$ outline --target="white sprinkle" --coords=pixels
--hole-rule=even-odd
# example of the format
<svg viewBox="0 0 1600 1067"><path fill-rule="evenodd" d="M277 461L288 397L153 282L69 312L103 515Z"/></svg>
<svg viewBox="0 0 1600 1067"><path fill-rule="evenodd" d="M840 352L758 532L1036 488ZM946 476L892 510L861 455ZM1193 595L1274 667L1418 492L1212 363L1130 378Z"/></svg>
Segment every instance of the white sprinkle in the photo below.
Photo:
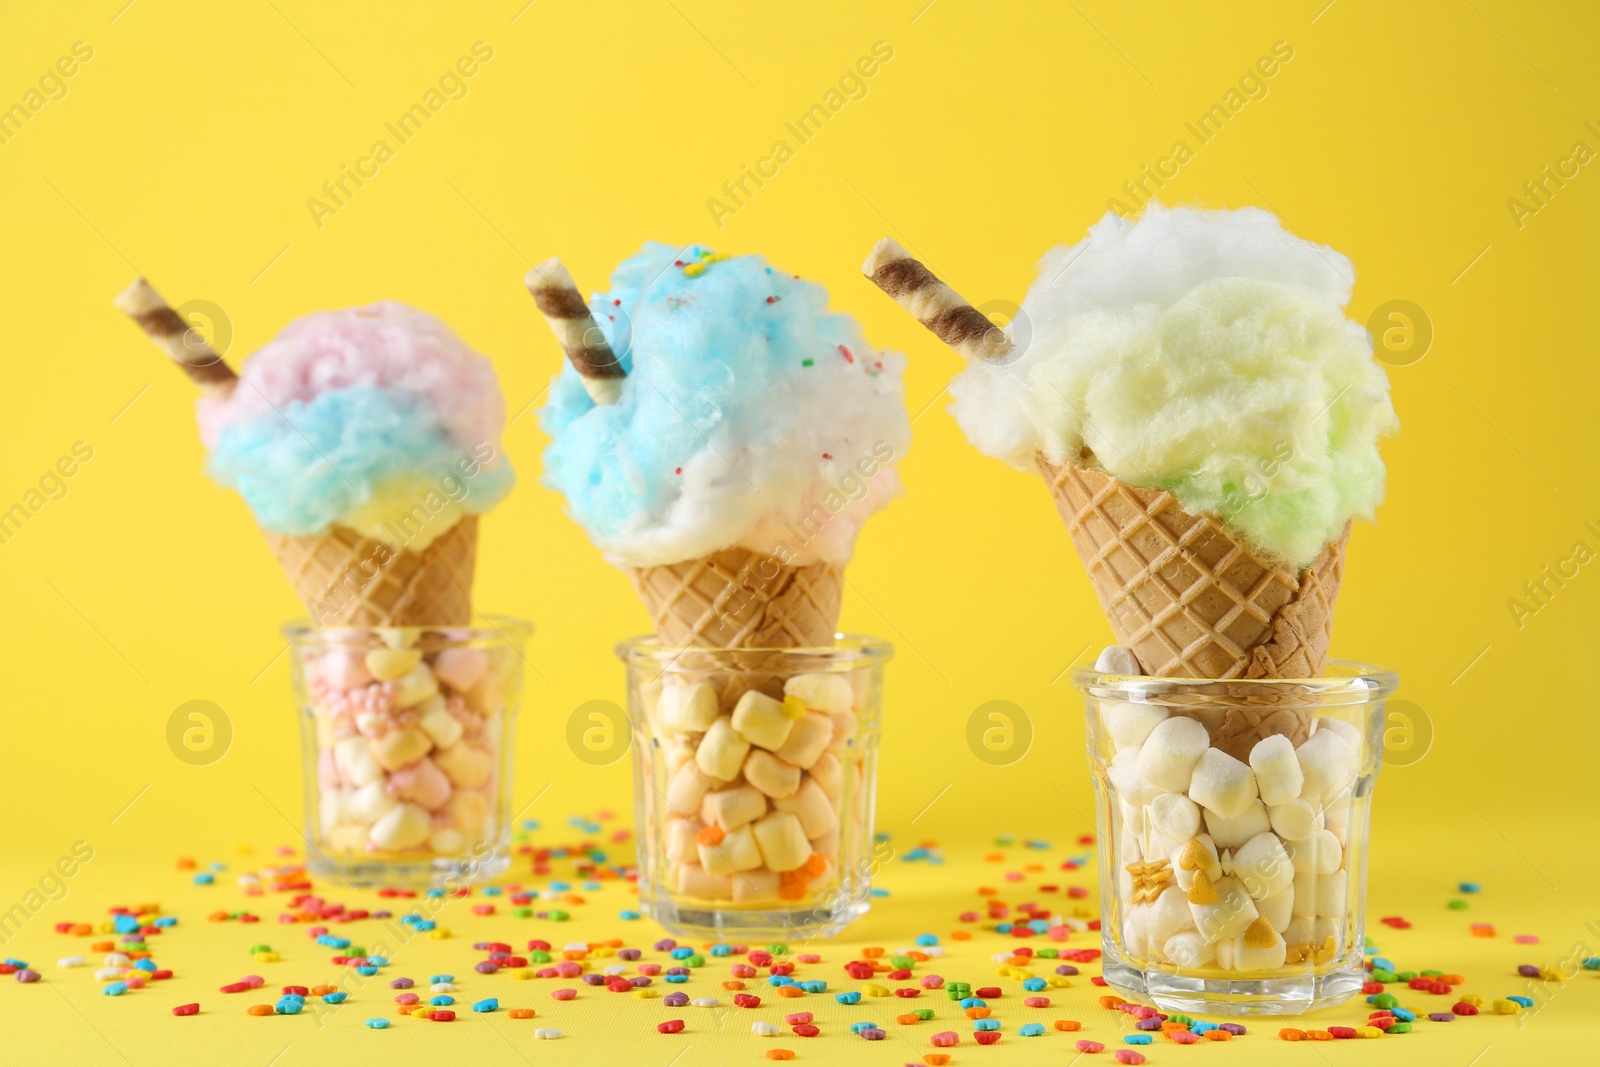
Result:
<svg viewBox="0 0 1600 1067"><path fill-rule="evenodd" d="M562 1036L561 1031L553 1028L537 1028L534 1033L535 1039L557 1039Z"/></svg>
<svg viewBox="0 0 1600 1067"><path fill-rule="evenodd" d="M752 1024L751 1033L756 1036L763 1037L768 1037L777 1036L780 1032L778 1027L773 1023L765 1021L757 1021Z"/></svg>

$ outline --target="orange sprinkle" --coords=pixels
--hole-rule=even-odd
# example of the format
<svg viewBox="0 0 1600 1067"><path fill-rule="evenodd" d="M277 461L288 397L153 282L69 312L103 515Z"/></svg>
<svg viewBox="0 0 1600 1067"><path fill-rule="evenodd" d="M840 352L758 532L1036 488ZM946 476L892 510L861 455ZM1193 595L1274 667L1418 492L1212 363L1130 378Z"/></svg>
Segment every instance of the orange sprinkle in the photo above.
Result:
<svg viewBox="0 0 1600 1067"><path fill-rule="evenodd" d="M1220 1029L1206 1031L1204 1036L1207 1040L1214 1041L1229 1041L1233 1038L1232 1032Z"/></svg>
<svg viewBox="0 0 1600 1067"><path fill-rule="evenodd" d="M920 1024L921 1020L919 1015L913 1013L900 1015L896 1017L896 1024L904 1026Z"/></svg>
<svg viewBox="0 0 1600 1067"><path fill-rule="evenodd" d="M911 951L906 954L908 958L918 962L926 962L932 958L926 954L919 951Z"/></svg>
<svg viewBox="0 0 1600 1067"><path fill-rule="evenodd" d="M1447 974L1439 977L1437 981L1453 986L1458 986L1464 984L1466 980L1464 976L1457 974Z"/></svg>
<svg viewBox="0 0 1600 1067"><path fill-rule="evenodd" d="M825 872L828 866L828 861L822 854L813 852L803 865L803 869L810 873L813 877Z"/></svg>
<svg viewBox="0 0 1600 1067"><path fill-rule="evenodd" d="M712 846L720 844L726 836L722 828L714 823L700 829L696 835L697 843Z"/></svg>
<svg viewBox="0 0 1600 1067"><path fill-rule="evenodd" d="M1059 1019L1054 1022L1054 1028L1058 1031L1069 1032L1081 1030L1081 1022L1074 1020Z"/></svg>
<svg viewBox="0 0 1600 1067"><path fill-rule="evenodd" d="M803 990L796 985L779 986L777 992L780 997L794 998L805 995Z"/></svg>
<svg viewBox="0 0 1600 1067"><path fill-rule="evenodd" d="M1284 1028L1279 1031L1278 1036L1280 1040L1291 1041L1301 1041L1307 1039L1307 1034L1303 1031L1292 1028Z"/></svg>
<svg viewBox="0 0 1600 1067"><path fill-rule="evenodd" d="M1328 1031L1315 1029L1306 1031L1307 1038L1316 1041L1330 1041L1335 1040Z"/></svg>
<svg viewBox="0 0 1600 1067"><path fill-rule="evenodd" d="M1000 853L990 853L984 857L986 862L995 863L999 863L1004 861L1004 855Z"/></svg>
<svg viewBox="0 0 1600 1067"><path fill-rule="evenodd" d="M973 1020L987 1018L991 1016L991 1010L987 1007L973 1007L964 1010L964 1015L968 1018Z"/></svg>
<svg viewBox="0 0 1600 1067"><path fill-rule="evenodd" d="M565 950L562 955L564 960L576 962L586 959L587 953L582 950Z"/></svg>
<svg viewBox="0 0 1600 1067"><path fill-rule="evenodd" d="M1098 1003L1101 1008L1108 1009L1117 1009L1121 1004L1126 1002L1124 998L1116 995L1104 995L1098 998Z"/></svg>
<svg viewBox="0 0 1600 1067"><path fill-rule="evenodd" d="M991 887L979 887L977 893L981 896L996 896L999 890Z"/></svg>
<svg viewBox="0 0 1600 1067"><path fill-rule="evenodd" d="M337 990L337 986L326 984L321 984L311 988L311 994L320 996Z"/></svg>
<svg viewBox="0 0 1600 1067"><path fill-rule="evenodd" d="M972 935L970 931L962 930L951 931L950 936L951 940L962 941L966 941L971 939Z"/></svg>
<svg viewBox="0 0 1600 1067"><path fill-rule="evenodd" d="M876 959L884 955L885 951L882 947L868 947L861 950L861 956L865 959Z"/></svg>
<svg viewBox="0 0 1600 1067"><path fill-rule="evenodd" d="M273 1006L269 1004L257 1004L246 1008L247 1014L254 1016L266 1016L271 1015L275 1012Z"/></svg>
<svg viewBox="0 0 1600 1067"><path fill-rule="evenodd" d="M777 1048L766 1050L765 1057L770 1060L780 1061L793 1059L795 1055L793 1051L787 1049Z"/></svg>
<svg viewBox="0 0 1600 1067"><path fill-rule="evenodd" d="M923 1055L923 1062L930 1067L946 1067L950 1062L951 1058L949 1054L939 1053L929 1053Z"/></svg>
<svg viewBox="0 0 1600 1067"><path fill-rule="evenodd" d="M91 943L90 950L96 952L110 952L114 950L114 942L106 941Z"/></svg>
<svg viewBox="0 0 1600 1067"><path fill-rule="evenodd" d="M735 991L741 990L745 988L745 982L738 980L729 980L722 983L724 989Z"/></svg>
<svg viewBox="0 0 1600 1067"><path fill-rule="evenodd" d="M535 1010L527 1008L517 1008L509 1010L508 1014L509 1018L516 1019L527 1019L535 1017Z"/></svg>

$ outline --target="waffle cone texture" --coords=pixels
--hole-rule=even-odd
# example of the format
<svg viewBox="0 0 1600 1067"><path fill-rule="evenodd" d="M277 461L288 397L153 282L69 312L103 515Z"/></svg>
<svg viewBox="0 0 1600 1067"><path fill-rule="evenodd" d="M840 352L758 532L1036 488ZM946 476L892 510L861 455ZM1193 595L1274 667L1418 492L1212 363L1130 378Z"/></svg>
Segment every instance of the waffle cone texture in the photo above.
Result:
<svg viewBox="0 0 1600 1067"><path fill-rule="evenodd" d="M478 529L478 516L467 515L421 551L393 547L336 524L325 534L310 536L267 535L268 544L316 624L321 627L462 626L470 623L472 611L470 596L475 569Z"/></svg>
<svg viewBox="0 0 1600 1067"><path fill-rule="evenodd" d="M669 648L805 648L833 646L844 581L842 566L821 562L800 566L784 566L771 556L735 547L676 564L626 569L629 577L650 613L658 639Z"/></svg>

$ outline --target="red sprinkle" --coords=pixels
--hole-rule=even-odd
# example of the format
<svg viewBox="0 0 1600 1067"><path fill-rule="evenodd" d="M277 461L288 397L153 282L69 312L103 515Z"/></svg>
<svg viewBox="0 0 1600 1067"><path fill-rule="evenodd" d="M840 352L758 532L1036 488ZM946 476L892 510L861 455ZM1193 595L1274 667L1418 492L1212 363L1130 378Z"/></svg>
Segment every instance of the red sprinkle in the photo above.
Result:
<svg viewBox="0 0 1600 1067"><path fill-rule="evenodd" d="M848 362L853 364L854 360L853 355L847 347L842 344L838 346L840 352L846 360Z"/></svg>
<svg viewBox="0 0 1600 1067"><path fill-rule="evenodd" d="M661 1033L666 1034L670 1034L682 1032L685 1027L685 1022L679 1018L662 1022L657 1024L656 1029Z"/></svg>
<svg viewBox="0 0 1600 1067"><path fill-rule="evenodd" d="M430 1012L427 1017L430 1021L443 1022L454 1021L456 1013L452 1010L442 1009Z"/></svg>
<svg viewBox="0 0 1600 1067"><path fill-rule="evenodd" d="M976 1031L973 1035L974 1040L981 1045L991 1045L997 1043L1001 1036L1000 1031Z"/></svg>
<svg viewBox="0 0 1600 1067"><path fill-rule="evenodd" d="M1354 1028L1338 1026L1329 1026L1326 1031L1332 1036L1337 1039L1351 1039L1356 1037L1356 1032Z"/></svg>
<svg viewBox="0 0 1600 1067"><path fill-rule="evenodd" d="M199 1010L199 1003L191 1003L172 1008L171 1013L175 1016L185 1016L198 1014Z"/></svg>
<svg viewBox="0 0 1600 1067"><path fill-rule="evenodd" d="M801 1024L792 1027L793 1032L798 1036L805 1037L815 1037L820 1034L820 1030L817 1026L810 1024Z"/></svg>

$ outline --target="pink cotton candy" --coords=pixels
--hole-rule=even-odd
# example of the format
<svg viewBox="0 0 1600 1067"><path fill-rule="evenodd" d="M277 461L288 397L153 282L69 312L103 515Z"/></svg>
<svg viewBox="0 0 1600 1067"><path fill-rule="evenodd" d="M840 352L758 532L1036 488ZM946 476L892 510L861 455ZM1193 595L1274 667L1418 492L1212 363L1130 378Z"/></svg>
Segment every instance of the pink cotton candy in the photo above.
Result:
<svg viewBox="0 0 1600 1067"><path fill-rule="evenodd" d="M427 397L447 435L466 451L483 442L497 448L505 420L504 402L489 360L470 349L445 323L430 314L396 302L383 302L367 307L318 312L291 322L280 334L241 365L239 386L226 400L201 399L198 412L202 438L208 448L214 447L223 429L232 422L276 415L291 401L308 401L324 391L361 386L407 391Z"/></svg>

